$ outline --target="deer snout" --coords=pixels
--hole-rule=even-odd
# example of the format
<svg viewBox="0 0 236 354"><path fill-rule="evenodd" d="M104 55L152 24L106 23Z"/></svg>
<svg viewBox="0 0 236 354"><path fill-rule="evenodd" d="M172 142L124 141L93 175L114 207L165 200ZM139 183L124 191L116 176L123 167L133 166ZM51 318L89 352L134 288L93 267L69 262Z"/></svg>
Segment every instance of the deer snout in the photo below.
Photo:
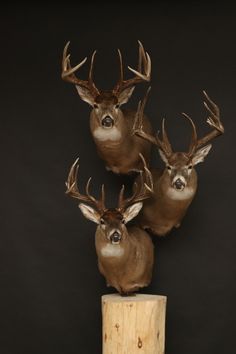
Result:
<svg viewBox="0 0 236 354"><path fill-rule="evenodd" d="M112 243L113 244L119 244L121 239L121 233L117 230L113 231L110 235L110 240Z"/></svg>
<svg viewBox="0 0 236 354"><path fill-rule="evenodd" d="M180 178L178 178L174 181L173 185L175 189L179 190L183 190L185 188L186 184L184 180Z"/></svg>
<svg viewBox="0 0 236 354"><path fill-rule="evenodd" d="M106 128L110 128L113 127L114 123L114 122L113 118L108 115L106 115L102 120L102 126Z"/></svg>

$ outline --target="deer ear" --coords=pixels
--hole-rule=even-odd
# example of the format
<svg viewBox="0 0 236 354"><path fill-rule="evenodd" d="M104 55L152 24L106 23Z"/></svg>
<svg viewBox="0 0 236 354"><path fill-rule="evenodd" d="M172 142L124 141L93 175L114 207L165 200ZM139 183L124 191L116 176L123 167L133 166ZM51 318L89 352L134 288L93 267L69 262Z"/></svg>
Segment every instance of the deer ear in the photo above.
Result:
<svg viewBox="0 0 236 354"><path fill-rule="evenodd" d="M136 203L132 205L126 209L123 215L124 217L125 223L127 223L135 217L136 217L142 208L143 204L142 202L137 202L139 203Z"/></svg>
<svg viewBox="0 0 236 354"><path fill-rule="evenodd" d="M197 150L193 156L192 160L192 164L195 165L201 162L203 162L205 157L206 157L210 150L212 146L213 145L209 144L202 148Z"/></svg>
<svg viewBox="0 0 236 354"><path fill-rule="evenodd" d="M160 156L163 161L166 165L168 164L168 160L166 156L162 150L160 149L158 149Z"/></svg>
<svg viewBox="0 0 236 354"><path fill-rule="evenodd" d="M92 106L94 105L94 98L90 91L87 88L79 86L80 85L76 85L76 90L77 88L78 93L82 100L86 102Z"/></svg>
<svg viewBox="0 0 236 354"><path fill-rule="evenodd" d="M130 86L132 87L127 88L120 93L118 99L119 105L123 105L123 104L127 103L132 94L134 90L135 86Z"/></svg>
<svg viewBox="0 0 236 354"><path fill-rule="evenodd" d="M88 219L98 224L99 224L100 216L98 212L94 209L86 204L81 203L80 202L79 207L83 215Z"/></svg>

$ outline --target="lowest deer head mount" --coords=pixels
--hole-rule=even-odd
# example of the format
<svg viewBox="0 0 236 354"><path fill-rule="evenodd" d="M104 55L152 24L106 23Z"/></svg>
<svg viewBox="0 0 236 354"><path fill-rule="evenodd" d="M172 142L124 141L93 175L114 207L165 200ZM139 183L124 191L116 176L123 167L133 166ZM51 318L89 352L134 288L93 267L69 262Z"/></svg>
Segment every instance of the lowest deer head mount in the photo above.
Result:
<svg viewBox="0 0 236 354"><path fill-rule="evenodd" d="M151 75L151 60L148 53L144 50L143 45L139 41L139 53L138 66L136 70L129 67L127 68L135 75L130 79L124 80L123 63L122 56L120 50L118 50L120 65L120 77L113 89L104 91L97 88L93 79L93 74L94 62L96 51L93 52L90 65L88 80L83 80L74 74L85 64L87 57L73 68L70 62L70 55L68 52L69 41L64 48L62 63L62 79L75 85L82 100L83 100L93 107L90 116L90 129L98 150L99 156L105 161L107 169L111 170L116 173L121 173L126 174L139 169L140 165L139 153L143 154L147 161L149 160L150 144L139 139L131 135L135 112L129 111L123 111L120 107L129 100L135 87L139 83L150 81ZM152 131L149 123L145 117L148 132ZM132 154L129 154L131 145L133 147Z"/></svg>
<svg viewBox="0 0 236 354"><path fill-rule="evenodd" d="M138 214L142 207L144 200L150 197L153 191L152 177L142 156L144 172L141 172L141 183L136 187L132 196L128 198L124 198L124 185L121 189L119 196L117 207L107 209L105 205L105 195L104 184L102 187L101 199L97 199L89 193L89 189L91 178L88 181L86 187L86 194L81 194L78 188L77 181L78 167L78 159L75 161L70 170L66 184L67 188L66 193L72 197L80 201L79 207L84 216L88 219L98 224L96 232L95 242L100 272L104 275L109 285L114 287L122 294L132 293L140 288L148 285L151 280L151 276L153 264L153 246L150 238L144 230L136 227L128 227L125 225Z"/></svg>

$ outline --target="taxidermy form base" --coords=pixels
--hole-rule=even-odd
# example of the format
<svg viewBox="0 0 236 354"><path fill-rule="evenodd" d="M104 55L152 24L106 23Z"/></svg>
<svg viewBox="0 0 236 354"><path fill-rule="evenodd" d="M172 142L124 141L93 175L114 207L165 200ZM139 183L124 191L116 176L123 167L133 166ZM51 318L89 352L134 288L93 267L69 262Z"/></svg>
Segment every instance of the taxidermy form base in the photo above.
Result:
<svg viewBox="0 0 236 354"><path fill-rule="evenodd" d="M164 296L155 295L139 294L132 296L123 297L118 294L102 295L102 310L103 332L103 354L164 354L165 340L165 324L166 304L167 298Z"/></svg>

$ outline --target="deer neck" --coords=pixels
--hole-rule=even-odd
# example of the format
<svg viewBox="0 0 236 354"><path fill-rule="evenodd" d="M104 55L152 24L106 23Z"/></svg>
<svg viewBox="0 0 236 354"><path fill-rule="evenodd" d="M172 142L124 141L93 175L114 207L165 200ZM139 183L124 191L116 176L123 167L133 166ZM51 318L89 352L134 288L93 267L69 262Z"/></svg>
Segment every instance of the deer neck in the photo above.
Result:
<svg viewBox="0 0 236 354"><path fill-rule="evenodd" d="M193 198L196 192L197 186L197 175L195 170L193 170L185 188L181 191L176 189L172 187L168 173L164 171L161 177L157 186L158 191L157 194L158 195L167 200L173 202L183 203L188 202Z"/></svg>
<svg viewBox="0 0 236 354"><path fill-rule="evenodd" d="M120 111L115 123L113 127L111 128L105 128L100 124L99 120L94 112L92 110L90 118L90 129L96 143L99 144L103 145L104 147L107 143L108 147L123 145L126 141L128 136L128 132L127 127L125 123L125 119L124 115L122 111Z"/></svg>

